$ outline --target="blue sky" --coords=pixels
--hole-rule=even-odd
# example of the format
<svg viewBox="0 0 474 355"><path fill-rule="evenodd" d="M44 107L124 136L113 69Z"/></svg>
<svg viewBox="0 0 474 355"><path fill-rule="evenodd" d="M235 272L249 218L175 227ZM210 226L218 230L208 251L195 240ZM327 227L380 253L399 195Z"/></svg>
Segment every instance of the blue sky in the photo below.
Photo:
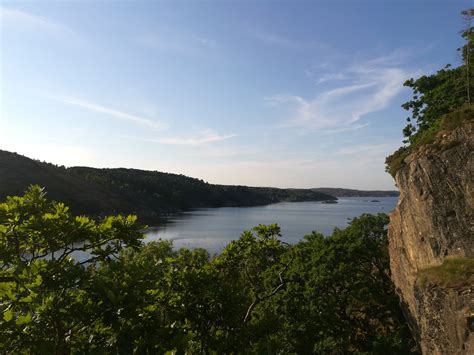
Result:
<svg viewBox="0 0 474 355"><path fill-rule="evenodd" d="M459 30L463 27L459 12L473 5L470 1L354 1L257 1L71 2L1 2L0 148L58 164L103 167L126 167L172 172L196 177L215 183L286 187L316 187L323 186L390 190L394 185L392 178L384 171L384 157L401 145L401 131L407 115L399 106L411 96L402 86L405 79L433 72L448 63L458 64Z"/></svg>

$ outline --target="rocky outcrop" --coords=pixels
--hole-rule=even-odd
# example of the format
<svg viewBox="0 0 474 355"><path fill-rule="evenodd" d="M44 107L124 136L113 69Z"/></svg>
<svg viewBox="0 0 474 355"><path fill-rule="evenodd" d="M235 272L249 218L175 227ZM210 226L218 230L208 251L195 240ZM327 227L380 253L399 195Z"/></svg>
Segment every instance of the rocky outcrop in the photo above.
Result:
<svg viewBox="0 0 474 355"><path fill-rule="evenodd" d="M474 315L473 311L474 307L473 286L462 289L455 289L443 287L435 284L429 284L422 288L415 285L415 294L417 310L417 324L420 331L419 337L421 347L424 354L474 354Z"/></svg>
<svg viewBox="0 0 474 355"><path fill-rule="evenodd" d="M474 139L474 123L470 121L452 131L439 134L435 143L421 147L407 157L395 177L400 193L398 205L390 217L389 235L392 278L406 308L408 315L412 320L412 326L424 354L474 354L474 285L467 284L453 288L448 286L431 283L420 286L417 282L420 271L425 268L442 264L446 258L474 258L474 189L473 185L474 163L473 157Z"/></svg>

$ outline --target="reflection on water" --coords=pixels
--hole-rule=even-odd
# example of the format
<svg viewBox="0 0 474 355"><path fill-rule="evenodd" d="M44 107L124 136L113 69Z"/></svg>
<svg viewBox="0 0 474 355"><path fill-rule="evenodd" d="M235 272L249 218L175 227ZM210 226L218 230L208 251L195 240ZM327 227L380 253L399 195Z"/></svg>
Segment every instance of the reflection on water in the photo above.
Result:
<svg viewBox="0 0 474 355"><path fill-rule="evenodd" d="M287 242L294 243L298 241L306 234L316 231L329 235L335 227L344 228L352 217L356 217L364 213L389 213L396 205L398 197L388 197L372 199L365 197L363 198L340 198L337 204L326 204L319 202L287 202L257 207L233 207L201 209L185 213L167 220L164 225L152 228L147 234L147 241L158 239L172 240L176 248L184 247L193 248L200 247L205 248L211 252L218 252L230 241L238 238L243 230L247 230L259 224L265 224L278 223L282 230L282 239Z"/></svg>

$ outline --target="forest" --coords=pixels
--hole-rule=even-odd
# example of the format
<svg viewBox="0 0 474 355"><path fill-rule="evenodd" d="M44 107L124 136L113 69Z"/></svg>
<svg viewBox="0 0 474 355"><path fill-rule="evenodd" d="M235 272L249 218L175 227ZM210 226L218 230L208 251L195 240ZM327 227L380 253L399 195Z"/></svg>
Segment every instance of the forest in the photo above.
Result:
<svg viewBox="0 0 474 355"><path fill-rule="evenodd" d="M346 229L336 229L328 238L316 232L306 236L297 244L289 245L281 241L279 225L257 226L226 246L220 255L210 255L204 250L173 249L169 241L143 242L142 227L133 216L108 217L100 221L73 215L63 203L50 201L42 188L33 185L23 196L9 197L0 207L0 310L3 315L0 325L0 351L4 353L34 353L45 354L100 353L178 354L191 353L316 353L320 354L356 352L406 354L417 349L406 323L390 278L387 244L387 215L361 215L353 220ZM84 259L76 257L82 252L88 256Z"/></svg>
<svg viewBox="0 0 474 355"><path fill-rule="evenodd" d="M114 169L100 169L84 167L72 167L68 168L34 160L18 154L0 150L0 200L10 195L20 195L30 184L37 184L47 188L51 198L65 202L75 213L99 216L121 213L126 214L135 214L148 223L157 223L163 215L171 214L195 208L210 207L236 207L264 205L284 201L312 201L337 200L334 196L321 191L309 189L288 189L211 184L202 180L181 175L162 172L120 168Z"/></svg>

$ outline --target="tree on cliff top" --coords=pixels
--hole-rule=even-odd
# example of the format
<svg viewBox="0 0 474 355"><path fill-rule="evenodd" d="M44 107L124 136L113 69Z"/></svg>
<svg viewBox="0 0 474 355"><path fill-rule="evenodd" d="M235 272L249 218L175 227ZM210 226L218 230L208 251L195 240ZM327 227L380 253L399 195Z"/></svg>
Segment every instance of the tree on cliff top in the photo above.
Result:
<svg viewBox="0 0 474 355"><path fill-rule="evenodd" d="M431 75L424 75L417 79L410 78L403 85L413 89L413 98L402 105L404 109L411 112L411 117L407 118L408 123L403 132L405 139L404 143L415 143L422 133L434 125L441 116L451 112L465 105L471 105L473 89L474 55L474 30L472 25L472 21L474 14L474 8L461 12L467 26L460 32L465 41L465 45L458 49L462 56L463 64L455 68L451 68L450 63L442 69Z"/></svg>
<svg viewBox="0 0 474 355"><path fill-rule="evenodd" d="M410 78L403 85L412 88L413 92L412 99L401 105L404 109L411 112L411 116L407 118L408 123L403 130L404 140L405 145L386 158L386 170L394 177L399 170L404 164L405 158L419 146L433 143L441 130L451 130L457 127L467 120L472 120L474 113L473 97L474 91L474 29L473 24L474 8L461 12L466 26L460 33L466 43L458 49L462 58L462 64L454 69L449 63L442 69L431 75L424 75L416 79Z"/></svg>

